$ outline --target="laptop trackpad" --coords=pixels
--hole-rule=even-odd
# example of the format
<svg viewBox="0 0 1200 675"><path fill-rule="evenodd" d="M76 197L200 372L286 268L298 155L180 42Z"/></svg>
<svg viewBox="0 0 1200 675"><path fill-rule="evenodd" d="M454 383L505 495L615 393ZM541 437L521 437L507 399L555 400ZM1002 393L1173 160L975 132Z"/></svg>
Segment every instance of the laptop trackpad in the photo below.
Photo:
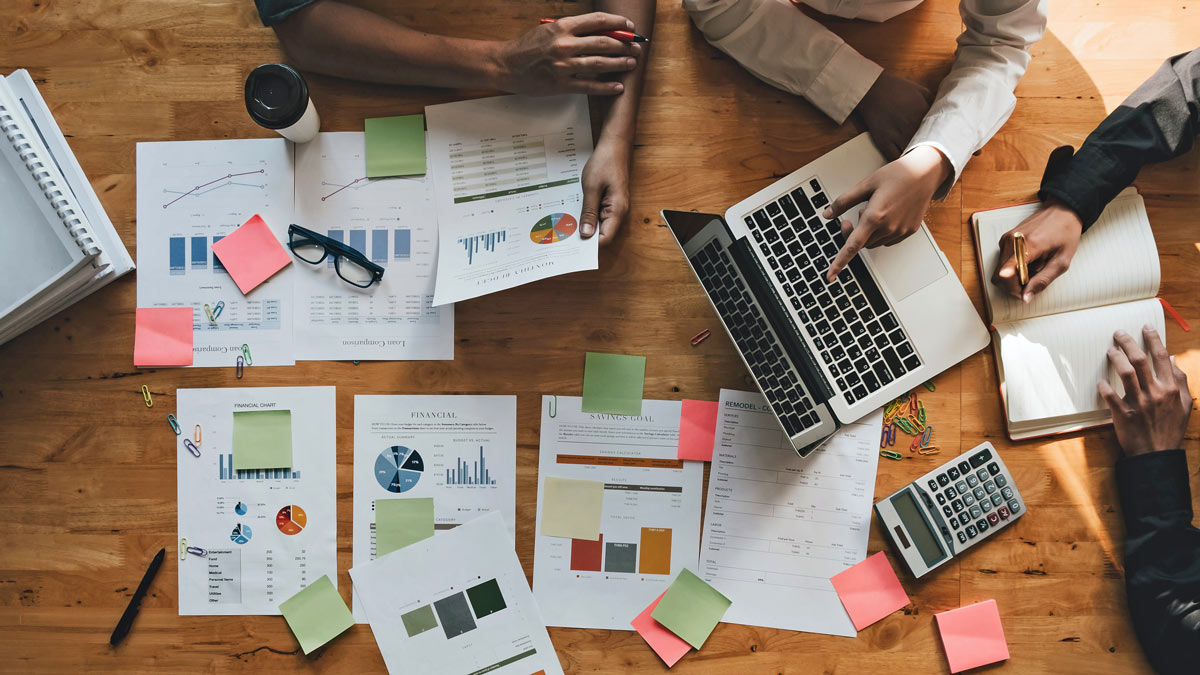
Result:
<svg viewBox="0 0 1200 675"><path fill-rule="evenodd" d="M894 302L899 302L944 276L948 271L926 228L921 228L899 243L889 247L880 247L868 250L868 254L878 280L886 287Z"/></svg>

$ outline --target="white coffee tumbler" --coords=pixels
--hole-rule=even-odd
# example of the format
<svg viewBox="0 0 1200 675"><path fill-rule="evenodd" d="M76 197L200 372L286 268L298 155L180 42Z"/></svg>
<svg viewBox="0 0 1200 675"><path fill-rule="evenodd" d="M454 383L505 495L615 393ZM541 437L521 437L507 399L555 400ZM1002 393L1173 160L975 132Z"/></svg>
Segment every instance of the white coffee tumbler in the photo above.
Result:
<svg viewBox="0 0 1200 675"><path fill-rule="evenodd" d="M289 140L299 144L307 143L317 136L320 125L319 116L310 98L306 83L300 74L287 65L277 63L261 65L252 71L245 83L245 101L248 112L253 120L262 127L274 130Z"/></svg>

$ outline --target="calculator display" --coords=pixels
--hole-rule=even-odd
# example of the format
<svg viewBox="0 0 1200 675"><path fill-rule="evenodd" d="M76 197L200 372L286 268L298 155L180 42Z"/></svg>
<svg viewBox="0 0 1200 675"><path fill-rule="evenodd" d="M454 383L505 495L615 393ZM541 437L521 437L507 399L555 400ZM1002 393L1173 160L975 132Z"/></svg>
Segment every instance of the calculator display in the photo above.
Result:
<svg viewBox="0 0 1200 675"><path fill-rule="evenodd" d="M910 490L902 490L891 499L891 503L922 558L927 566L932 566L946 556L942 546L937 539L937 535L930 527L926 518L918 506Z"/></svg>

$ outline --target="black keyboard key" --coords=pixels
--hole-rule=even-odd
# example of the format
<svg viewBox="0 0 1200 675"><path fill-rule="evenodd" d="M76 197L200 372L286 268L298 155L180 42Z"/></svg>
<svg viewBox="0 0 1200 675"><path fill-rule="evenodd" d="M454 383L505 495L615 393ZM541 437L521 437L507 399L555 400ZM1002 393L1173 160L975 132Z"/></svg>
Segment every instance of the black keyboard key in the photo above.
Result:
<svg viewBox="0 0 1200 675"><path fill-rule="evenodd" d="M785 195L780 198L779 202L785 215L790 219L794 219L800 214L796 206L792 200L788 195Z"/></svg>
<svg viewBox="0 0 1200 675"><path fill-rule="evenodd" d="M821 250L824 254L825 259L831 259L835 257L838 251L838 247L831 241L827 241L821 245Z"/></svg>
<svg viewBox="0 0 1200 675"><path fill-rule="evenodd" d="M819 208L827 204L828 204L828 200L823 192L819 192L812 197L812 203L815 207Z"/></svg>
<svg viewBox="0 0 1200 675"><path fill-rule="evenodd" d="M939 474L937 477L938 484L944 487L949 485L950 481L949 477L944 474Z"/></svg>
<svg viewBox="0 0 1200 675"><path fill-rule="evenodd" d="M802 309L800 301L795 296L790 299L793 306L797 311L801 311Z"/></svg>
<svg viewBox="0 0 1200 675"><path fill-rule="evenodd" d="M816 326L820 334L824 334L832 330L832 326L827 320L822 319L816 322Z"/></svg>
<svg viewBox="0 0 1200 675"><path fill-rule="evenodd" d="M893 378L891 376L886 365L882 362L878 362L873 364L872 368L874 373L878 378L881 383L886 384L892 381Z"/></svg>
<svg viewBox="0 0 1200 675"><path fill-rule="evenodd" d="M882 354L885 362L892 373L895 377L899 377L904 374L908 370L903 366L901 361L892 348L882 349Z"/></svg>
<svg viewBox="0 0 1200 675"><path fill-rule="evenodd" d="M866 327L861 323L856 323L852 325L852 331L855 337L861 336L870 338L866 334Z"/></svg>
<svg viewBox="0 0 1200 675"><path fill-rule="evenodd" d="M867 396L867 391L864 385L859 385L852 390L857 399L861 400Z"/></svg>
<svg viewBox="0 0 1200 675"><path fill-rule="evenodd" d="M807 219L815 216L816 212L808 198L805 194L803 188L798 188L791 192L791 196L803 216Z"/></svg>
<svg viewBox="0 0 1200 675"><path fill-rule="evenodd" d="M847 353L851 359L858 359L862 354L862 350L856 345L852 345L847 349Z"/></svg>
<svg viewBox="0 0 1200 675"><path fill-rule="evenodd" d="M952 480L958 479L961 475L957 467L950 467L947 472L948 477Z"/></svg>
<svg viewBox="0 0 1200 675"><path fill-rule="evenodd" d="M919 358L915 355L913 355L904 360L903 362L905 366L908 370L913 370L920 366L920 362Z"/></svg>
<svg viewBox="0 0 1200 675"><path fill-rule="evenodd" d="M794 282L798 282L801 278L801 274L798 268L793 267L787 270L786 274L788 280Z"/></svg>
<svg viewBox="0 0 1200 675"><path fill-rule="evenodd" d="M875 346L882 349L882 348L887 347L889 343L886 335L879 334L875 337L874 342Z"/></svg>
<svg viewBox="0 0 1200 675"><path fill-rule="evenodd" d="M898 345L905 344L907 340L902 330L896 329L888 334L889 339L893 345Z"/></svg>
<svg viewBox="0 0 1200 675"><path fill-rule="evenodd" d="M905 357L913 353L912 346L906 342L897 346L897 352L901 357Z"/></svg>
<svg viewBox="0 0 1200 675"><path fill-rule="evenodd" d="M885 330L890 331L898 327L898 322L892 314L888 313L881 316L880 321Z"/></svg>
<svg viewBox="0 0 1200 675"><path fill-rule="evenodd" d="M880 382L874 373L868 372L863 377L863 381L869 391L877 391L880 387Z"/></svg>
<svg viewBox="0 0 1200 675"><path fill-rule="evenodd" d="M781 213L781 209L778 203L772 202L766 205L766 212L771 216L777 215Z"/></svg>
<svg viewBox="0 0 1200 675"><path fill-rule="evenodd" d="M865 359L857 359L853 364L856 371L860 372L864 372L868 370L869 366Z"/></svg>
<svg viewBox="0 0 1200 675"><path fill-rule="evenodd" d="M800 241L793 241L788 244L788 249L791 254L795 256L800 256L804 248Z"/></svg>
<svg viewBox="0 0 1200 675"><path fill-rule="evenodd" d="M850 306L850 300L843 295L836 298L836 305L839 309L844 310L848 309ZM835 296L837 293L835 290Z"/></svg>
<svg viewBox="0 0 1200 675"><path fill-rule="evenodd" d="M847 324L840 318L839 318L832 321L832 327L834 331L839 334L844 333L847 329Z"/></svg>

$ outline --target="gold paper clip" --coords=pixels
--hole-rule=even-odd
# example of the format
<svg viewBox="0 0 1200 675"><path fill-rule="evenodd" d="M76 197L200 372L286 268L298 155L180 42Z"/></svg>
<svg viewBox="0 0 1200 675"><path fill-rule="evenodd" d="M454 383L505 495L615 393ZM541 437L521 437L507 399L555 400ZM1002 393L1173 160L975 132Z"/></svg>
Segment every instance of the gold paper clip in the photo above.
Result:
<svg viewBox="0 0 1200 675"><path fill-rule="evenodd" d="M696 346L700 344L709 338L711 334L711 332L708 328L696 334L696 335L691 338L690 342L692 346Z"/></svg>
<svg viewBox="0 0 1200 675"><path fill-rule="evenodd" d="M253 362L251 356L249 345L244 343L241 348L243 357L244 357L245 365L252 366Z"/></svg>
<svg viewBox="0 0 1200 675"><path fill-rule="evenodd" d="M186 538L181 538L179 546L179 560L185 560L187 555L187 551L188 547Z"/></svg>
<svg viewBox="0 0 1200 675"><path fill-rule="evenodd" d="M200 424L196 424L195 426L193 439L196 445L200 445L202 437L202 430Z"/></svg>
<svg viewBox="0 0 1200 675"><path fill-rule="evenodd" d="M215 323L215 321L221 314L225 306L224 300L220 300L215 306L212 313L212 319Z"/></svg>
<svg viewBox="0 0 1200 675"><path fill-rule="evenodd" d="M936 391L936 386L931 379L923 383L923 385L928 391L932 392Z"/></svg>
<svg viewBox="0 0 1200 675"><path fill-rule="evenodd" d="M208 320L211 324L215 324L216 318L212 310L212 309L208 303L203 303L203 309Z"/></svg>
<svg viewBox="0 0 1200 675"><path fill-rule="evenodd" d="M244 361L243 356L239 355L236 360L236 379L243 379L243 367Z"/></svg>
<svg viewBox="0 0 1200 675"><path fill-rule="evenodd" d="M171 427L176 435L181 435L181 428L176 418L173 414L168 414L167 419Z"/></svg>
<svg viewBox="0 0 1200 675"><path fill-rule="evenodd" d="M918 455L934 455L940 453L940 448L937 446L928 446L917 449Z"/></svg>
<svg viewBox="0 0 1200 675"><path fill-rule="evenodd" d="M895 451L884 449L880 451L880 456L890 459L895 460L903 460L903 455Z"/></svg>
<svg viewBox="0 0 1200 675"><path fill-rule="evenodd" d="M185 447L192 454L196 457L200 457L201 455L199 448L196 445L190 438L185 438L183 443Z"/></svg>
<svg viewBox="0 0 1200 675"><path fill-rule="evenodd" d="M149 389L147 385L142 385L141 388L146 407L153 407L153 400Z"/></svg>
<svg viewBox="0 0 1200 675"><path fill-rule="evenodd" d="M920 434L925 430L926 426L924 422L920 420L915 419L910 416L906 419L910 424L914 430L912 434Z"/></svg>

